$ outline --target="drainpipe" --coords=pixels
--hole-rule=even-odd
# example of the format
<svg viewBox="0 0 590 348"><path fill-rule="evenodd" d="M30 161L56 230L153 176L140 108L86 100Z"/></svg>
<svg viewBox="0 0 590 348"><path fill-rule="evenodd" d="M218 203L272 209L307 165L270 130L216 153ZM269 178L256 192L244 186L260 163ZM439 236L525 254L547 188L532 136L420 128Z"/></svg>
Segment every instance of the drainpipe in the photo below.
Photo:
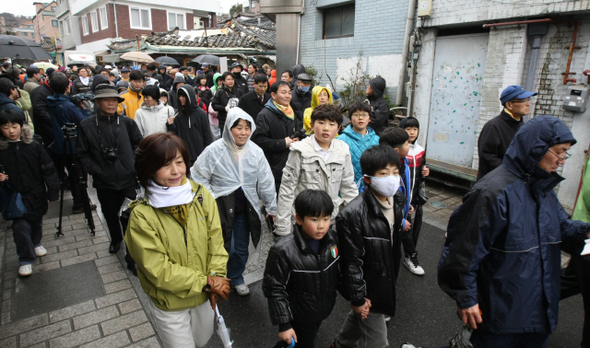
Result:
<svg viewBox="0 0 590 348"><path fill-rule="evenodd" d="M114 0L113 1L114 17L116 33L116 38L120 37L119 36L118 26L117 15L116 4Z"/></svg>
<svg viewBox="0 0 590 348"><path fill-rule="evenodd" d="M538 59L540 47L542 39L548 32L549 27L549 23L545 22L546 23L533 23L529 24L527 29L529 37L532 37L532 48L529 63L526 82L525 86L525 90L532 91L534 86L535 74L537 66Z"/></svg>
<svg viewBox="0 0 590 348"><path fill-rule="evenodd" d="M409 47L410 36L413 29L413 25L416 5L416 0L409 0L408 7L407 15L406 26L404 37L404 41L402 53L402 62L400 70L400 77L399 77L397 94L395 104L397 105L401 105L402 101L405 79L405 73Z"/></svg>

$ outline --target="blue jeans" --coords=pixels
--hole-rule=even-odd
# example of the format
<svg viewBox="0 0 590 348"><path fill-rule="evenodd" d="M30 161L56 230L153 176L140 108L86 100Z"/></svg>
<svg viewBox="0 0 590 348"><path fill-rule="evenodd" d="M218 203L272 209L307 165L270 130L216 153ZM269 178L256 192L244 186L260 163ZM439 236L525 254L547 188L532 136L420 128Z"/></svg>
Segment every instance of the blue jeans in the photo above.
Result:
<svg viewBox="0 0 590 348"><path fill-rule="evenodd" d="M247 223L247 212L237 213L234 215L233 228L231 242L231 249L229 254L229 258L227 266L227 276L230 280L230 285L234 287L244 283L243 274L248 259L249 233Z"/></svg>
<svg viewBox="0 0 590 348"><path fill-rule="evenodd" d="M13 238L17 248L17 253L19 257L19 265L34 264L36 255L35 256L34 248L41 245L42 233L42 229L43 223L41 217L38 221L28 221L24 219L17 219L13 220L12 228L13 232Z"/></svg>

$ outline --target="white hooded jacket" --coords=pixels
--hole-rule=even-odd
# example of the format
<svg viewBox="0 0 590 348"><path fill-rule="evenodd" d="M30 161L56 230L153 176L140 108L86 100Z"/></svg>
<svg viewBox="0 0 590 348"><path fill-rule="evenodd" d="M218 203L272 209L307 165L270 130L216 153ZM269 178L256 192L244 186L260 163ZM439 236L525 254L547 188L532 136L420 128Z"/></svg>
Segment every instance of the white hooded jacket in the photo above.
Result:
<svg viewBox="0 0 590 348"><path fill-rule="evenodd" d="M241 187L250 204L256 211L262 222L263 217L260 207L260 200L262 200L268 214L275 216L277 211L275 186L273 174L261 148L250 140L251 135L244 146L238 149L231 131L231 127L238 119L243 119L249 122L251 126L252 135L256 128L253 118L240 108L234 107L228 113L222 137L211 144L202 152L191 169L191 178L195 181L202 184L216 199L220 197L228 196Z"/></svg>
<svg viewBox="0 0 590 348"><path fill-rule="evenodd" d="M167 128L166 126L168 118L174 117L175 113L173 108L163 104L160 100L157 106L148 106L144 103L142 103L140 109L136 111L134 119L143 137L160 132L167 132Z"/></svg>

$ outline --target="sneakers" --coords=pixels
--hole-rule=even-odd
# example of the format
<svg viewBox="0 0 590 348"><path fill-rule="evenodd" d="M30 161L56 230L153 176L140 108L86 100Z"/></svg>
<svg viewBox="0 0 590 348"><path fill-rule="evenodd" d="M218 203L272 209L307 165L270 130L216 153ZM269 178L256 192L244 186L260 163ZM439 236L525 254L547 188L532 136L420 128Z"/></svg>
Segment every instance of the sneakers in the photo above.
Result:
<svg viewBox="0 0 590 348"><path fill-rule="evenodd" d="M413 254L404 258L404 265L408 268L410 272L416 275L424 275L424 272L425 273L423 269L419 264L416 253Z"/></svg>
<svg viewBox="0 0 590 348"><path fill-rule="evenodd" d="M29 276L31 275L33 271L32 268L32 264L28 264L20 266L18 272L19 276L24 277Z"/></svg>
<svg viewBox="0 0 590 348"><path fill-rule="evenodd" d="M47 250L41 245L39 246L34 248L35 255L38 257L41 257L46 255L47 254Z"/></svg>
<svg viewBox="0 0 590 348"><path fill-rule="evenodd" d="M250 291L248 287L244 282L243 284L237 285L235 288L236 291L238 295L242 296L246 296L250 294Z"/></svg>
<svg viewBox="0 0 590 348"><path fill-rule="evenodd" d="M418 348L420 347L415 347L413 344L406 342L407 343L403 343L400 347L401 348Z"/></svg>
<svg viewBox="0 0 590 348"><path fill-rule="evenodd" d="M384 318L385 322L389 322L391 320L391 316L385 315L384 314Z"/></svg>

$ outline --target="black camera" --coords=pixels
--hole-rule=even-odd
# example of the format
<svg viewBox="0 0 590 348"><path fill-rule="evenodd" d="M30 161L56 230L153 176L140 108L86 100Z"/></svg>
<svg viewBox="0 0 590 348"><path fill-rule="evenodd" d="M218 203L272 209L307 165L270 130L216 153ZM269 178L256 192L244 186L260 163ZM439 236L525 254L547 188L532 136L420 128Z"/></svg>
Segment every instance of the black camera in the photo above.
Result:
<svg viewBox="0 0 590 348"><path fill-rule="evenodd" d="M77 126L73 123L67 123L60 128L62 129L64 136L64 138L71 139L75 139L77 136L76 130Z"/></svg>
<svg viewBox="0 0 590 348"><path fill-rule="evenodd" d="M302 140L307 136L306 133L305 129L301 129L296 131L289 137L292 139L299 138L297 139Z"/></svg>
<svg viewBox="0 0 590 348"><path fill-rule="evenodd" d="M108 161L113 162L117 160L118 156L118 149L116 148L102 148L103 157Z"/></svg>

